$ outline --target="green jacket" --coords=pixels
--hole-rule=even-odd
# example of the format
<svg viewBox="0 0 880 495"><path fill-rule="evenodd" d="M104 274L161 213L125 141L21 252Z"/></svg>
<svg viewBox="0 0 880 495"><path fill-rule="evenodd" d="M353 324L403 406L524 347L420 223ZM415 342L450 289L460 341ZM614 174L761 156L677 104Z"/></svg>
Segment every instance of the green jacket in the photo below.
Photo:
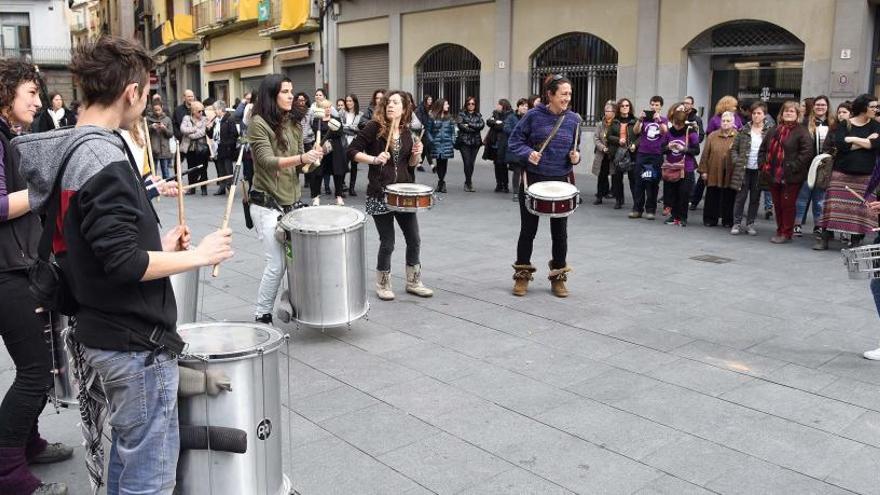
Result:
<svg viewBox="0 0 880 495"><path fill-rule="evenodd" d="M278 203L283 206L291 205L300 199L300 188L298 175L294 167L282 168L278 166L280 158L294 156L303 153L302 131L297 123L288 122L283 129L283 134L288 144L286 151L280 151L274 132L266 121L261 116L254 116L248 126L247 139L250 146L254 166L253 189L267 193L272 194Z"/></svg>

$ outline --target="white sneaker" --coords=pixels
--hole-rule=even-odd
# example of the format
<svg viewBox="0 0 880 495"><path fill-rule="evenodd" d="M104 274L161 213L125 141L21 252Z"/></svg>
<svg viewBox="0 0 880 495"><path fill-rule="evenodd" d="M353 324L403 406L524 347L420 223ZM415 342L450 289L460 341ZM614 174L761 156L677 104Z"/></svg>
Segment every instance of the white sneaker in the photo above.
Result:
<svg viewBox="0 0 880 495"><path fill-rule="evenodd" d="M730 231L730 235L740 235L742 232L742 226L739 224L737 224L732 227Z"/></svg>
<svg viewBox="0 0 880 495"><path fill-rule="evenodd" d="M319 206L320 204L320 198L318 197L314 197L312 201L312 206Z"/></svg>
<svg viewBox="0 0 880 495"><path fill-rule="evenodd" d="M869 351L867 351L863 353L863 357L870 360L880 360L880 348L877 349Z"/></svg>
<svg viewBox="0 0 880 495"><path fill-rule="evenodd" d="M752 236L756 236L757 234L758 233L753 224L749 224L748 226L747 224L747 231L748 235Z"/></svg>

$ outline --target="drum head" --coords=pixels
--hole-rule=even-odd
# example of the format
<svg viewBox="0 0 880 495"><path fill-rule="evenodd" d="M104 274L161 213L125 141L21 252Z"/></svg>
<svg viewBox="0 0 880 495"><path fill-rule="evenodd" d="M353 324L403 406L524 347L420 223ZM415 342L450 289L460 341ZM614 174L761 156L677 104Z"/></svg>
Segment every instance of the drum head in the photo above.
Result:
<svg viewBox="0 0 880 495"><path fill-rule="evenodd" d="M291 211L282 217L280 224L284 230L311 233L335 233L349 231L365 223L366 217L364 213L358 210L348 207L327 205L329 206L306 207Z"/></svg>
<svg viewBox="0 0 880 495"><path fill-rule="evenodd" d="M260 350L268 352L278 347L282 339L282 335L275 329L266 325L244 322L203 322L178 326L178 332L183 340L189 345L184 353L188 356L197 356L210 359L240 359L257 354ZM186 357L182 356L181 361L188 361Z"/></svg>
<svg viewBox="0 0 880 495"><path fill-rule="evenodd" d="M532 184L528 188L528 194L537 197L547 199L553 199L568 198L573 196L578 193L578 189L574 185L567 182L557 181L544 181Z"/></svg>
<svg viewBox="0 0 880 495"><path fill-rule="evenodd" d="M429 194L434 191L432 187L425 185L413 183L395 183L393 184L389 184L385 189L387 192L405 195L410 194L418 195L425 194Z"/></svg>

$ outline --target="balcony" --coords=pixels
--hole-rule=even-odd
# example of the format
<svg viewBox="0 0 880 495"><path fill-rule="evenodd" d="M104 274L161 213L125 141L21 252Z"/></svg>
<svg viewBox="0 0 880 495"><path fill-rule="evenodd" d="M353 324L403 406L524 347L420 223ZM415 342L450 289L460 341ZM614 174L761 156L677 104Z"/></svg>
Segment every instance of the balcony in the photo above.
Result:
<svg viewBox="0 0 880 495"><path fill-rule="evenodd" d="M71 49L68 47L33 47L31 48L6 48L0 49L0 57L7 58L23 58L31 63L40 66L65 66L69 64L71 59Z"/></svg>
<svg viewBox="0 0 880 495"><path fill-rule="evenodd" d="M70 32L74 34L83 32L88 30L88 25L85 20L82 16L76 16L76 18L71 22L70 27Z"/></svg>
<svg viewBox="0 0 880 495"><path fill-rule="evenodd" d="M318 20L312 16L312 6L310 0L261 0L259 17L262 28L258 34L274 38L289 35L293 33L304 33L319 30Z"/></svg>
<svg viewBox="0 0 880 495"><path fill-rule="evenodd" d="M150 36L150 44L154 55L163 55L168 57L172 57L188 51L198 49L200 42L195 36L193 31L194 19L192 15L177 14L170 20L166 21L161 25L151 31Z"/></svg>
<svg viewBox="0 0 880 495"><path fill-rule="evenodd" d="M192 9L194 20L194 32L199 35L213 34L214 35L256 23L258 0L197 0Z"/></svg>

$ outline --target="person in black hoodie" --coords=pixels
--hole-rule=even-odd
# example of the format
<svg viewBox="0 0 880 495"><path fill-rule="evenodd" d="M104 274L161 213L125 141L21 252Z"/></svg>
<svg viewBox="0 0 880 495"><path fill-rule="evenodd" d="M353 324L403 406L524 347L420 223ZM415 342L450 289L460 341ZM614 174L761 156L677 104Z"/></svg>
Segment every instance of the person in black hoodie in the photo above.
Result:
<svg viewBox="0 0 880 495"><path fill-rule="evenodd" d="M65 495L68 488L62 483L43 484L28 468L28 463L60 461L72 457L72 449L59 443L49 444L39 435L37 419L46 404L49 390L53 387L52 357L44 332L51 323L49 313L34 311L39 305L29 292L27 270L36 257L37 245L41 230L39 217L30 211L27 187L19 168L19 156L14 152L10 142L16 135L12 127L28 128L42 104L39 97L41 81L39 74L33 65L14 59L1 59L0 64L0 294L0 334L16 368L15 377L0 406L0 494Z"/></svg>
<svg viewBox="0 0 880 495"><path fill-rule="evenodd" d="M464 106L456 121L459 132L456 143L464 163L464 171L465 177L464 190L467 192L475 192L472 182L473 173L478 150L482 146L481 131L485 124L480 113L478 112L477 102L475 98L471 96L466 98Z"/></svg>
<svg viewBox="0 0 880 495"><path fill-rule="evenodd" d="M81 411L98 411L107 406L112 430L111 457L105 481L111 493L171 493L174 488L179 447L177 411L178 370L177 356L185 346L176 329L176 302L169 275L220 263L232 256L230 229L222 229L209 234L195 249L189 249L190 237L187 226L176 226L161 237L157 218L132 158L116 129L126 129L140 121L147 100L149 71L155 66L152 57L141 45L123 38L107 36L75 48L69 68L83 95L84 106L76 128L19 137L13 144L22 155L21 168L27 180L30 205L42 214L51 199L60 213L47 224L60 227L53 237L53 250L75 302L73 334L66 339L76 374L94 382L106 394L106 405L88 392L79 394ZM89 442L86 457L93 483L102 483L103 452L99 443ZM101 439L101 414L82 414L85 437ZM66 154L67 166L59 181L61 190L52 193Z"/></svg>
<svg viewBox="0 0 880 495"><path fill-rule="evenodd" d="M514 113L509 100L505 99L500 99L491 118L486 121L491 130L494 130L495 138L495 151L493 160L495 172L496 184L495 192L510 193L508 178L506 154L509 135L504 132L505 125L505 120Z"/></svg>
<svg viewBox="0 0 880 495"><path fill-rule="evenodd" d="M228 111L224 111L219 122L220 127L215 162L217 168L218 176L225 176L233 173L234 163L238 156L239 146L238 140L240 135L239 130L240 126L233 112ZM230 179L219 183L219 188L215 195L225 195L231 184Z"/></svg>

